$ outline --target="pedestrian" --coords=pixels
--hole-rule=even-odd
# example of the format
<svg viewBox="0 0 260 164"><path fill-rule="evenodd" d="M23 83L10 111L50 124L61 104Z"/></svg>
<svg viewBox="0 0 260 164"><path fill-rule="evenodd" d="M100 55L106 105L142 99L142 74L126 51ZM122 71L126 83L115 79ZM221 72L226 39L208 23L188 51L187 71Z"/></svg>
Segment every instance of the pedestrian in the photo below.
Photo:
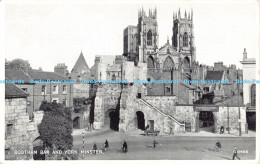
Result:
<svg viewBox="0 0 260 164"><path fill-rule="evenodd" d="M149 124L148 124L145 129L145 130L149 130Z"/></svg>
<svg viewBox="0 0 260 164"><path fill-rule="evenodd" d="M236 147L234 147L233 154L233 158L231 159L235 160L235 157L239 159L240 161L240 159L237 155L237 151Z"/></svg>
<svg viewBox="0 0 260 164"><path fill-rule="evenodd" d="M221 150L221 143L218 141L216 141L215 147L217 151Z"/></svg>
<svg viewBox="0 0 260 164"><path fill-rule="evenodd" d="M222 125L220 129L220 134L223 134L224 132L224 127Z"/></svg>
<svg viewBox="0 0 260 164"><path fill-rule="evenodd" d="M109 148L109 144L106 138L104 145L105 151Z"/></svg>
<svg viewBox="0 0 260 164"><path fill-rule="evenodd" d="M124 141L122 148L123 153L127 153L128 151L128 147L126 141L124 139L123 143Z"/></svg>
<svg viewBox="0 0 260 164"><path fill-rule="evenodd" d="M95 154L96 154L97 146L95 142L94 143L93 147L94 153Z"/></svg>
<svg viewBox="0 0 260 164"><path fill-rule="evenodd" d="M159 143L155 140L153 140L153 148L156 148L156 144L157 144Z"/></svg>

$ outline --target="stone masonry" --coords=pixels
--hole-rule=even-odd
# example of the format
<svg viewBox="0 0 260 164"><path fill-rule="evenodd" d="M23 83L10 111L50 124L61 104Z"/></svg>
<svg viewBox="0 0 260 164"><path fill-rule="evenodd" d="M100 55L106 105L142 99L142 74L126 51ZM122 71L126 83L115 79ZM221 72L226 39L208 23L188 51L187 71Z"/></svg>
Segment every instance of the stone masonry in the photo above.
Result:
<svg viewBox="0 0 260 164"><path fill-rule="evenodd" d="M5 102L5 123L6 127L5 142L5 159L8 160L16 160L33 159L32 151L33 151L33 140L39 136L37 128L37 126L41 121L43 116L43 112L42 111L34 112L34 121L32 122L29 121L29 116L27 112L26 114L26 99L24 98L16 98L12 99L6 99ZM15 151L29 151L29 153L15 154Z"/></svg>

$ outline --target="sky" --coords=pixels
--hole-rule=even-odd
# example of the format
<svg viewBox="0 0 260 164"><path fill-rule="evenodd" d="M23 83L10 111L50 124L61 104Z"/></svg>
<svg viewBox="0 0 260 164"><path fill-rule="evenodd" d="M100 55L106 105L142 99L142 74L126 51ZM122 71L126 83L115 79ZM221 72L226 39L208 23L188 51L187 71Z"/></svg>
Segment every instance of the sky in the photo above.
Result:
<svg viewBox="0 0 260 164"><path fill-rule="evenodd" d="M58 63L66 63L70 72L82 50L82 52L90 68L94 63L95 55L122 55L123 51L123 29L129 25L137 25L138 9L143 8L148 12L149 8L157 7L157 14L159 37L159 47L163 46L167 41L167 37L172 38L173 12L177 12L180 6L182 17L185 11L189 12L193 9L195 41L197 60L200 64L214 65L214 62L223 61L225 65L235 64L242 69L240 62L243 56L243 49L247 48L248 57L256 58L258 55L258 34L259 25L258 10L256 1L252 0L220 1L166 1L156 1L152 0L140 1L110 1L110 4L106 1L62 1L31 1L14 1L10 0L5 2L5 36L4 40L5 46L5 58L10 61L16 58L21 58L28 61L35 70L41 67L45 71L54 71L54 66Z"/></svg>

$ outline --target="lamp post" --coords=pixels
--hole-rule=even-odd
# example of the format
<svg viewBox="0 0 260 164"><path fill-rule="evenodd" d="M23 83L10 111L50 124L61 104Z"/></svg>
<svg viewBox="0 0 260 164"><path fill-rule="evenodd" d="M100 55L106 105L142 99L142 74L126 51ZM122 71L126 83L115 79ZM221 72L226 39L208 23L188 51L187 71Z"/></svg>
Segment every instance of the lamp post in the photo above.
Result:
<svg viewBox="0 0 260 164"><path fill-rule="evenodd" d="M238 90L238 115L239 119L238 117L239 127L239 136L241 136L241 120L240 107L240 99L239 101L240 93L240 88L239 83L237 84ZM237 71L237 79L241 80L239 78L238 69Z"/></svg>
<svg viewBox="0 0 260 164"><path fill-rule="evenodd" d="M229 119L229 106L227 104L227 112L228 110L227 118L228 116L227 120L228 128L227 126L228 130L228 134L230 134Z"/></svg>

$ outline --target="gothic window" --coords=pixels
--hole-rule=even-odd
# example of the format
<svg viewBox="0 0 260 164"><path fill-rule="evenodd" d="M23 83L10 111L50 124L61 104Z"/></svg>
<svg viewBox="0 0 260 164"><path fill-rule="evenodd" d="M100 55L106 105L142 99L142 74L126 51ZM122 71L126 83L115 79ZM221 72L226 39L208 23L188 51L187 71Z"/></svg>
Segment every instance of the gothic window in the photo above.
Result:
<svg viewBox="0 0 260 164"><path fill-rule="evenodd" d="M154 64L154 60L152 56L149 56L147 59L147 67L150 68L154 68L155 67Z"/></svg>
<svg viewBox="0 0 260 164"><path fill-rule="evenodd" d="M185 32L183 36L183 47L188 47L188 34Z"/></svg>
<svg viewBox="0 0 260 164"><path fill-rule="evenodd" d="M147 45L152 45L152 33L150 29L147 34Z"/></svg>
<svg viewBox="0 0 260 164"><path fill-rule="evenodd" d="M190 66L190 62L188 57L185 57L183 63L183 67L185 68L189 68Z"/></svg>
<svg viewBox="0 0 260 164"><path fill-rule="evenodd" d="M251 106L256 106L256 85L254 84L252 85L251 86L251 90L250 88L251 96Z"/></svg>
<svg viewBox="0 0 260 164"><path fill-rule="evenodd" d="M171 71L172 69L173 67L174 69L174 63L172 59L168 56L165 60L164 63L164 65L163 66L165 71Z"/></svg>

